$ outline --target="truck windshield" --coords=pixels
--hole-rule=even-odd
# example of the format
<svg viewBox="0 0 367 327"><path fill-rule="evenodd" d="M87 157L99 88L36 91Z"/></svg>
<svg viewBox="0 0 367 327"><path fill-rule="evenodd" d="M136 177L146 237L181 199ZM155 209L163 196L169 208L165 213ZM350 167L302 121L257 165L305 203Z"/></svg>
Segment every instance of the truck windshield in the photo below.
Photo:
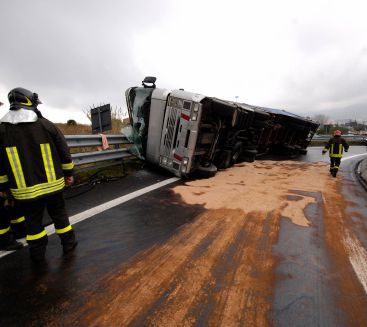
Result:
<svg viewBox="0 0 367 327"><path fill-rule="evenodd" d="M142 158L145 158L149 122L150 106L153 88L143 88L139 87L130 89L126 95L129 113L130 121L132 128L130 137L132 141L136 147L134 153L135 154Z"/></svg>

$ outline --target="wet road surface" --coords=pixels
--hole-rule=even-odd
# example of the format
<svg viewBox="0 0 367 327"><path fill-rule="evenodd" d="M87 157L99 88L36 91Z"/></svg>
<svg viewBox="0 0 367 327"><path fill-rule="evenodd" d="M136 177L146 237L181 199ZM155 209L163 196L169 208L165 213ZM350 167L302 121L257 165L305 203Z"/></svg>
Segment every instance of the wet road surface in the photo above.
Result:
<svg viewBox="0 0 367 327"><path fill-rule="evenodd" d="M316 173L323 174L328 167L312 163L328 159L320 156L321 148L310 148L308 155L284 165L264 158L251 166L265 185L257 194L262 199L274 199L274 205L269 207L246 196L232 207L236 193L255 189L249 175L240 180L229 171L224 179L231 189L215 189L213 184L175 182L116 206L74 225L79 239L79 246L74 254L66 258L62 256L58 238L52 234L47 251L47 265L37 268L29 262L27 248L1 258L0 277L0 325L5 326L53 325L60 326L92 326L153 325L158 326L191 325L324 326L364 326L367 320L367 250L366 193L354 177L355 164L363 157L351 157L365 152L365 147L351 147L337 179L328 180L325 189L308 187L307 181L296 179L303 174L312 177ZM98 185L89 192L68 200L68 208L71 216L171 177L160 172L140 171L134 175L108 184ZM307 185L302 188L284 186L286 194L282 201L275 201L273 183L287 183L293 179L294 185ZM232 189L234 194L230 202L223 201ZM302 215L293 205L302 203ZM249 164L234 171L249 169ZM279 173L271 175L274 165ZM289 218L300 216L304 220L293 220ZM194 191L185 194L190 187Z"/></svg>

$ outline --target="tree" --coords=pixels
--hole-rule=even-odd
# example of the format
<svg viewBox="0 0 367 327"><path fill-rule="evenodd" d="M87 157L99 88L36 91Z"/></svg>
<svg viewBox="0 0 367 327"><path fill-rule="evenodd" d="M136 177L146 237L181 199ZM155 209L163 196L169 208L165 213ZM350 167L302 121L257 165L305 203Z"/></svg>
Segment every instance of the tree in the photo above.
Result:
<svg viewBox="0 0 367 327"><path fill-rule="evenodd" d="M67 121L67 125L72 126L77 126L77 122L75 120L71 119Z"/></svg>

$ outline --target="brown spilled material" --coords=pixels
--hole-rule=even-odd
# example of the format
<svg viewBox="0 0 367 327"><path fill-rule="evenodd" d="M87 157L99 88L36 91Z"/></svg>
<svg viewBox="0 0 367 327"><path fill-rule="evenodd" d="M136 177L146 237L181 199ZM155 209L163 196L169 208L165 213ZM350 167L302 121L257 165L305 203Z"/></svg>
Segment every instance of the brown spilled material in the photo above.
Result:
<svg viewBox="0 0 367 327"><path fill-rule="evenodd" d="M271 299L275 281L274 268L277 260L272 253L272 246L277 242L280 217L287 217L295 224L302 226L311 225L304 214L305 207L313 202L314 198L292 193L292 191L321 192L328 203L334 201L331 194L337 191L337 180L330 177L325 163L312 163L259 161L252 164L241 165L218 173L216 177L210 179L190 181L173 189L188 204L202 204L207 210L191 223L184 226L166 243L152 248L136 256L132 262L123 266L100 283L105 289L90 297L90 301L79 311L57 319L70 325L105 326L147 325L158 326L191 326L195 325L224 326L244 325L251 326L271 326ZM331 246L333 242L340 242L341 229L339 225L328 228L332 219L326 209L327 235L331 250L340 260L339 264L350 272L347 256L337 256L336 251L344 251L340 248ZM348 276L351 281L338 280L347 291L359 291L356 279ZM340 300L340 307L347 311L350 306L346 301ZM354 317L364 315L360 312L355 312ZM341 216L337 224L343 224Z"/></svg>

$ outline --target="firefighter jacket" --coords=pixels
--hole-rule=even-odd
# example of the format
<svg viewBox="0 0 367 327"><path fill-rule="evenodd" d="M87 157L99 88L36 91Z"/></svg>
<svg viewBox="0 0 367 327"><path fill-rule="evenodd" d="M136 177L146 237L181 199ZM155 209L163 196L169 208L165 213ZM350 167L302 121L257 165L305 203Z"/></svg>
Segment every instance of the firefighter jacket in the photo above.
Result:
<svg viewBox="0 0 367 327"><path fill-rule="evenodd" d="M23 201L32 201L62 191L65 185L64 176L72 176L74 164L72 161L66 141L60 130L51 122L44 118L38 118L33 122L27 122L14 124L10 123L0 123L0 191L10 190L11 194L16 200Z"/></svg>
<svg viewBox="0 0 367 327"><path fill-rule="evenodd" d="M349 146L345 140L345 139L339 136L334 136L329 140L322 152L325 153L329 150L329 157L336 158L342 158L343 153L343 149L348 152Z"/></svg>

